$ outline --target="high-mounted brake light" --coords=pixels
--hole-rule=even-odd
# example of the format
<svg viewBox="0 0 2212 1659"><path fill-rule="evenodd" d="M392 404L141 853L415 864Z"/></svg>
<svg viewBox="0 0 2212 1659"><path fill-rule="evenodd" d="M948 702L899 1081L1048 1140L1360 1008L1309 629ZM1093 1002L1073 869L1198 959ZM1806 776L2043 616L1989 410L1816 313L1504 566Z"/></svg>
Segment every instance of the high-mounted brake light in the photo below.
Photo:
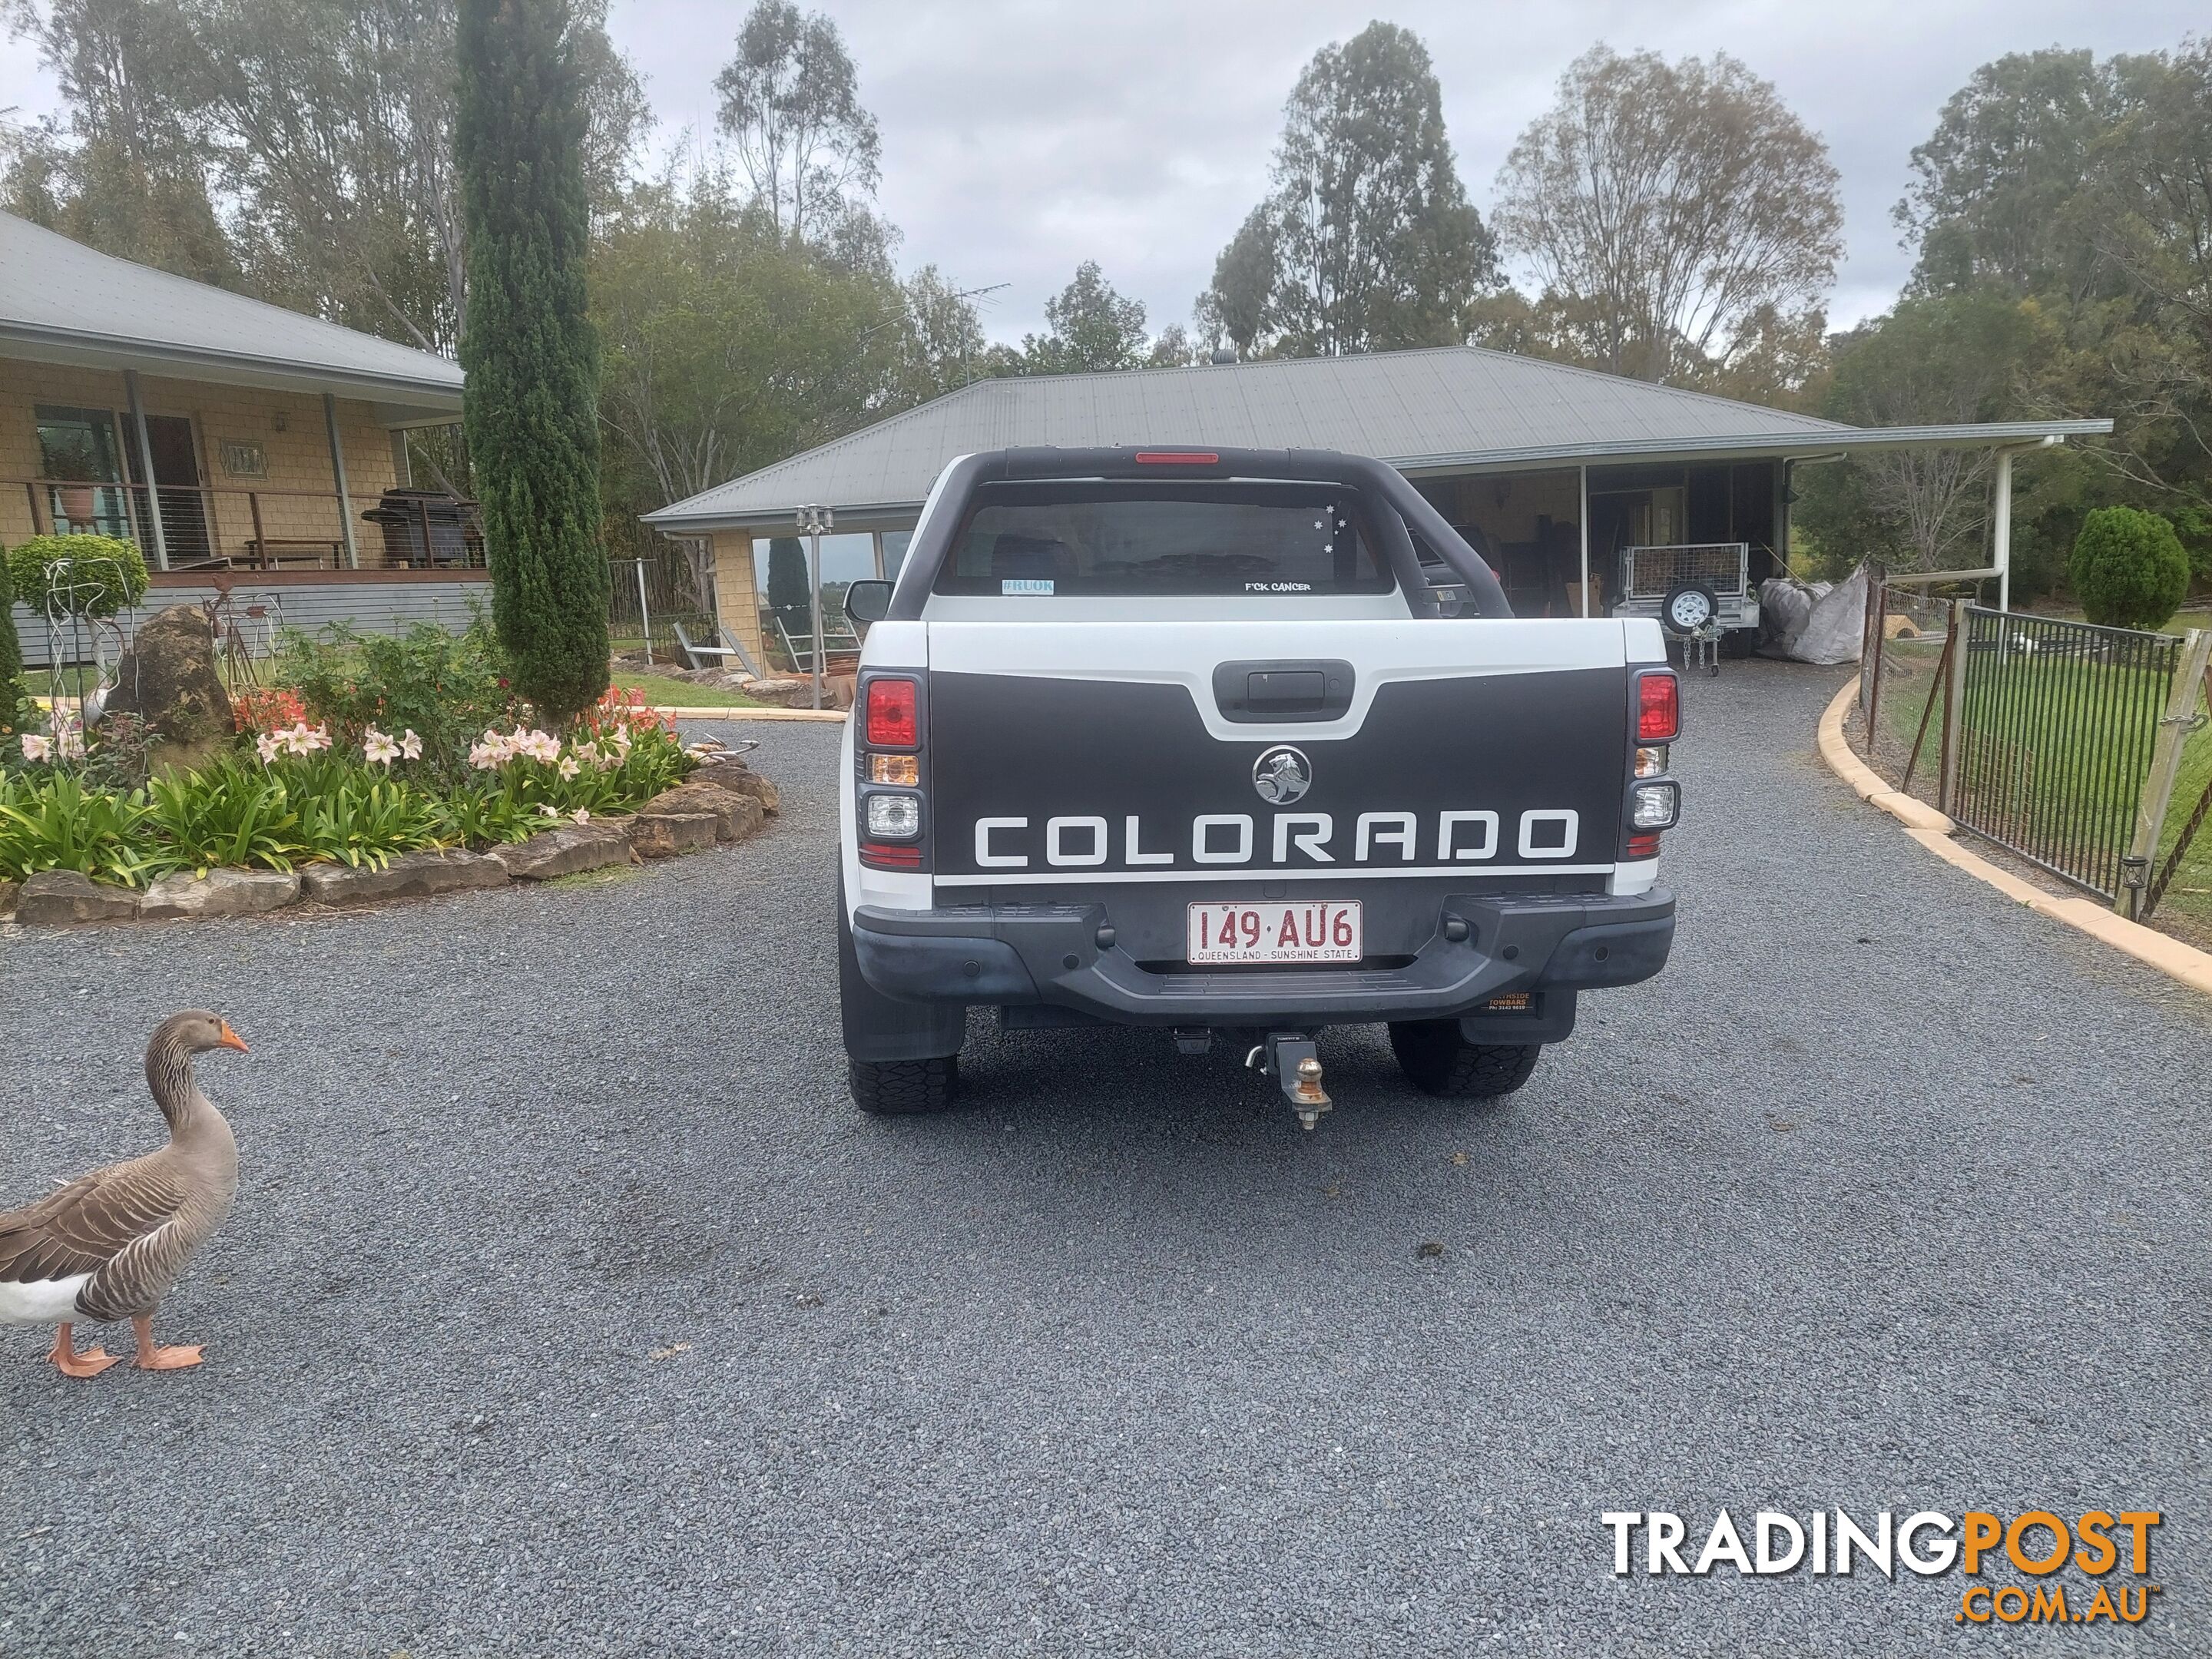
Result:
<svg viewBox="0 0 2212 1659"><path fill-rule="evenodd" d="M1139 465L1218 465L1218 453L1210 452L1138 452L1133 459Z"/></svg>
<svg viewBox="0 0 2212 1659"><path fill-rule="evenodd" d="M910 679L896 678L877 678L868 682L866 701L865 739L872 747L911 748L919 744L917 683Z"/></svg>
<svg viewBox="0 0 2212 1659"><path fill-rule="evenodd" d="M1644 744L1672 743L1680 734L1679 684L1672 670L1655 670L1644 672L1638 679L1638 742Z"/></svg>

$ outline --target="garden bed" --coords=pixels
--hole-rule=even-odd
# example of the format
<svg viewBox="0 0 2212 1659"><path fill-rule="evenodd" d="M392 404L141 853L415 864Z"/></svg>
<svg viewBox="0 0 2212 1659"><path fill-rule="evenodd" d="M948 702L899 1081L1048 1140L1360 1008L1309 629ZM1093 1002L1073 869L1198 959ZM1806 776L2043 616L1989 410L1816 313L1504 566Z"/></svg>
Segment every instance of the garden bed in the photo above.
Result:
<svg viewBox="0 0 2212 1659"><path fill-rule="evenodd" d="M109 694L18 711L19 731L0 736L0 911L28 924L252 914L307 901L334 906L542 878L744 839L777 807L775 789L715 744L684 746L671 718L618 688L558 732L542 729L510 686L496 643L481 625L459 636L426 626L399 640L333 633L288 638L267 683L232 690L221 677L198 608L176 606L143 627Z"/></svg>

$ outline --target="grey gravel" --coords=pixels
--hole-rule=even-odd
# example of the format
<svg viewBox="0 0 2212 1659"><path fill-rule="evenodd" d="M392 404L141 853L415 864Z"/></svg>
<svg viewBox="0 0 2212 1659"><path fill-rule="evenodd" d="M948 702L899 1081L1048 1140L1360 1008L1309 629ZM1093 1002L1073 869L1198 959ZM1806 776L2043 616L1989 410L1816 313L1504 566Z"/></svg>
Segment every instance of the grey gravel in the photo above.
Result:
<svg viewBox="0 0 2212 1659"><path fill-rule="evenodd" d="M239 1208L161 1316L164 1340L209 1345L201 1370L66 1382L40 1361L44 1331L0 1331L0 1654L1309 1655L1655 1652L2212 1651L2207 1538L2207 1005L1937 862L1826 775L1811 741L1833 673L1738 663L1689 687L1688 823L1669 845L1683 915L1674 966L1650 985L1585 1001L1583 1030L1508 1103L1441 1107L1403 1088L1376 1031L1323 1038L1336 1111L1310 1137L1225 1049L1194 1060L1140 1033L969 1035L967 1107L940 1121L869 1121L843 1099L830 921L835 729L750 727L786 811L750 843L644 867L362 911L0 934L0 1193L9 1201L157 1138L137 1060L158 1017L192 1004L223 1011L254 1046L201 1064L245 1149ZM1956 1630L1960 1579L1613 1580L1604 1509L1787 1510L2160 1508L2152 1620L2134 1630Z"/></svg>

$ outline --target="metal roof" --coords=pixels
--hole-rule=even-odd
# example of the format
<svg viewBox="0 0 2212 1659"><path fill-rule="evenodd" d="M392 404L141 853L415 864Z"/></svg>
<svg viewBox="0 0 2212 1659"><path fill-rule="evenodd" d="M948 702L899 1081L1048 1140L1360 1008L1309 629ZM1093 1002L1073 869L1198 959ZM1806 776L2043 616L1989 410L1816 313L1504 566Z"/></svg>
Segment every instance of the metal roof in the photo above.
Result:
<svg viewBox="0 0 2212 1659"><path fill-rule="evenodd" d="M326 392L381 401L392 421L453 419L460 408L463 376L459 364L448 359L101 252L18 217L0 213L0 355L255 386Z"/></svg>
<svg viewBox="0 0 2212 1659"><path fill-rule="evenodd" d="M1187 368L996 379L980 381L857 432L646 515L646 522L670 531L784 524L800 504L830 505L850 525L912 518L942 467L958 455L1016 446L1101 447L1139 445L1331 449L1376 457L1411 474L1715 455L1820 454L1869 444L1990 442L2110 430L2110 422L2026 423L1985 428L1869 429L1494 350L1452 347L1330 358L1279 359Z"/></svg>

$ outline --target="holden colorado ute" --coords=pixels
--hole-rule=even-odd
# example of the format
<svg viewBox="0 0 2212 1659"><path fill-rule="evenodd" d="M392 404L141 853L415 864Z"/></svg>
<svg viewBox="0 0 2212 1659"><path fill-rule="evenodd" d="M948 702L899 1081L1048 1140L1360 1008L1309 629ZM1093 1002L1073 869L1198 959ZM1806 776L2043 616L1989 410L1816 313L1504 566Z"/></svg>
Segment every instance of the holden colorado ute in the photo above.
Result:
<svg viewBox="0 0 2212 1659"><path fill-rule="evenodd" d="M1315 1039L1327 1026L1379 1021L1412 1084L1451 1098L1508 1094L1573 1030L1580 995L1657 974L1672 945L1674 898L1656 882L1659 842L1680 808L1667 758L1679 725L1678 689L1656 619L1516 620L1492 572L1401 474L1372 459L1313 451L1019 449L957 459L934 483L895 583L855 583L847 608L867 629L844 746L838 920L842 1033L855 1102L871 1113L930 1112L951 1102L968 1010L995 1007L1006 1029L1133 1024L1159 1028L1190 1054L1233 1033L1310 1128L1328 1103Z"/></svg>

